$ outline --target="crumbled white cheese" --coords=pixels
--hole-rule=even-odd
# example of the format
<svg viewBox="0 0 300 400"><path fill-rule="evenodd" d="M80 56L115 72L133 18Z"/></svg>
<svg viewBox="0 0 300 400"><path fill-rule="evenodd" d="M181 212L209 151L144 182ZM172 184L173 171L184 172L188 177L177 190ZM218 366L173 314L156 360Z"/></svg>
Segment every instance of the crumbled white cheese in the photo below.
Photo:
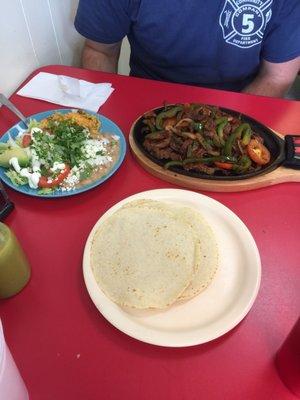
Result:
<svg viewBox="0 0 300 400"><path fill-rule="evenodd" d="M113 160L111 156L103 156L99 155L92 159L87 160L88 164L89 164L93 167L100 166L100 165L104 165L108 164Z"/></svg>
<svg viewBox="0 0 300 400"><path fill-rule="evenodd" d="M88 139L85 144L83 150L83 154L88 158L95 158L97 155L97 153L101 153L102 155L107 153L107 149L106 149L104 140Z"/></svg>
<svg viewBox="0 0 300 400"><path fill-rule="evenodd" d="M112 160L112 157L108 155L107 149L105 145L109 143L109 140L105 138L101 140L91 139L89 139L85 145L83 152L87 158L87 160L86 160L79 165L79 169L83 170L86 163L93 167L97 167L97 166L109 164Z"/></svg>
<svg viewBox="0 0 300 400"><path fill-rule="evenodd" d="M65 189L68 190L68 189L71 190L76 187L74 186L79 183L80 180L79 177L80 176L74 175L72 169L70 173L63 181Z"/></svg>
<svg viewBox="0 0 300 400"><path fill-rule="evenodd" d="M65 165L64 163L54 162L53 167L52 165L51 171L55 172L56 171L60 171L64 170L66 166Z"/></svg>

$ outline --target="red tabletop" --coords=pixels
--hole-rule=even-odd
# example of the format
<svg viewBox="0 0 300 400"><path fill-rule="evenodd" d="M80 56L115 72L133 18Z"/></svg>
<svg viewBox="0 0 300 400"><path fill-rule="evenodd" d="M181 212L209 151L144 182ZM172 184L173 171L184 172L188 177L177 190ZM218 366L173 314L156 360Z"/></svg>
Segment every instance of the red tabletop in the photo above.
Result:
<svg viewBox="0 0 300 400"><path fill-rule="evenodd" d="M113 177L93 190L72 197L53 199L34 198L6 189L16 208L6 221L15 232L28 255L32 268L32 278L26 288L16 296L0 302L1 316L8 344L29 391L31 400L157 399L262 400L291 400L296 397L281 383L274 365L274 355L297 319L300 307L300 254L299 250L300 206L300 183L287 183L252 191L236 193L202 192L226 205L241 218L253 235L260 252L262 263L262 282L258 297L246 318L233 330L218 339L202 345L185 348L166 348L149 345L126 336L108 323L94 306L86 290L82 274L82 255L87 236L95 223L108 208L125 197L144 190L175 187L151 175L140 167L128 150L124 163ZM95 82L111 82L116 90L101 108L100 113L116 122L127 137L132 122L145 111L166 102L200 102L222 106L243 112L281 133L300 133L300 102L268 98L152 81L61 66L47 66L38 71L63 74ZM39 112L60 107L49 103L13 95L12 100L26 116ZM0 135L18 120L3 106L0 111Z"/></svg>

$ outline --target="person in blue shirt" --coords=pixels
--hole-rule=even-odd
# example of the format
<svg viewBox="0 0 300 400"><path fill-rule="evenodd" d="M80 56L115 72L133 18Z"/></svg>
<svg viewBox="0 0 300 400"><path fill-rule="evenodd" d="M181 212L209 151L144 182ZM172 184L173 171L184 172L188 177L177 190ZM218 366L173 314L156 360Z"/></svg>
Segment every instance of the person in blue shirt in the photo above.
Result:
<svg viewBox="0 0 300 400"><path fill-rule="evenodd" d="M130 64L130 75L138 77L237 91L269 96L282 97L294 81L300 67L300 0L168 0L80 0L75 21L75 27L80 34L86 38L82 56L82 63L85 68L116 73L122 40L127 35L131 47Z"/></svg>

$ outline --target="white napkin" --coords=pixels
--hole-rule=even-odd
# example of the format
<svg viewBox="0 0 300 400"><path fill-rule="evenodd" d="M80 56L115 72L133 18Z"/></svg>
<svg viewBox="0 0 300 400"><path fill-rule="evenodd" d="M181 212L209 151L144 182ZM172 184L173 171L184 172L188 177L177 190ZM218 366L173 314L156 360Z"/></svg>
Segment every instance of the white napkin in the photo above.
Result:
<svg viewBox="0 0 300 400"><path fill-rule="evenodd" d="M100 106L103 105L114 90L111 85L111 83L99 83L95 84L90 82L66 76L40 72L35 76L22 88L17 93L18 95L26 97L34 98L65 106L89 110L97 112Z"/></svg>

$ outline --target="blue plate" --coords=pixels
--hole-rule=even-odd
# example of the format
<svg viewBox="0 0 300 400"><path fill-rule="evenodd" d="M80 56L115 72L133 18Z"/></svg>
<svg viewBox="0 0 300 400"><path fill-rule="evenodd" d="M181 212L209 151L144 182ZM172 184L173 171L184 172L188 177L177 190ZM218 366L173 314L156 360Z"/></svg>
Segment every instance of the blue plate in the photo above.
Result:
<svg viewBox="0 0 300 400"><path fill-rule="evenodd" d="M0 167L0 178L5 184L17 191L29 195L44 198L53 198L71 196L87 191L101 184L111 177L116 172L123 162L126 152L126 141L122 132L116 124L106 117L90 111L86 111L86 112L95 116L101 121L101 131L105 133L110 133L119 137L119 142L120 148L119 157L117 161L110 171L105 175L97 180L80 188L69 191L63 191L57 190L50 194L44 195L38 194L38 189L32 189L27 185L17 186L12 183L5 173L7 169ZM16 137L20 131L26 128L23 122L20 122L15 125L0 138L0 142L7 142L10 134L12 138ZM33 119L40 121L52 115L53 113L58 112L64 114L75 110L73 109L57 109L32 115L28 119Z"/></svg>

